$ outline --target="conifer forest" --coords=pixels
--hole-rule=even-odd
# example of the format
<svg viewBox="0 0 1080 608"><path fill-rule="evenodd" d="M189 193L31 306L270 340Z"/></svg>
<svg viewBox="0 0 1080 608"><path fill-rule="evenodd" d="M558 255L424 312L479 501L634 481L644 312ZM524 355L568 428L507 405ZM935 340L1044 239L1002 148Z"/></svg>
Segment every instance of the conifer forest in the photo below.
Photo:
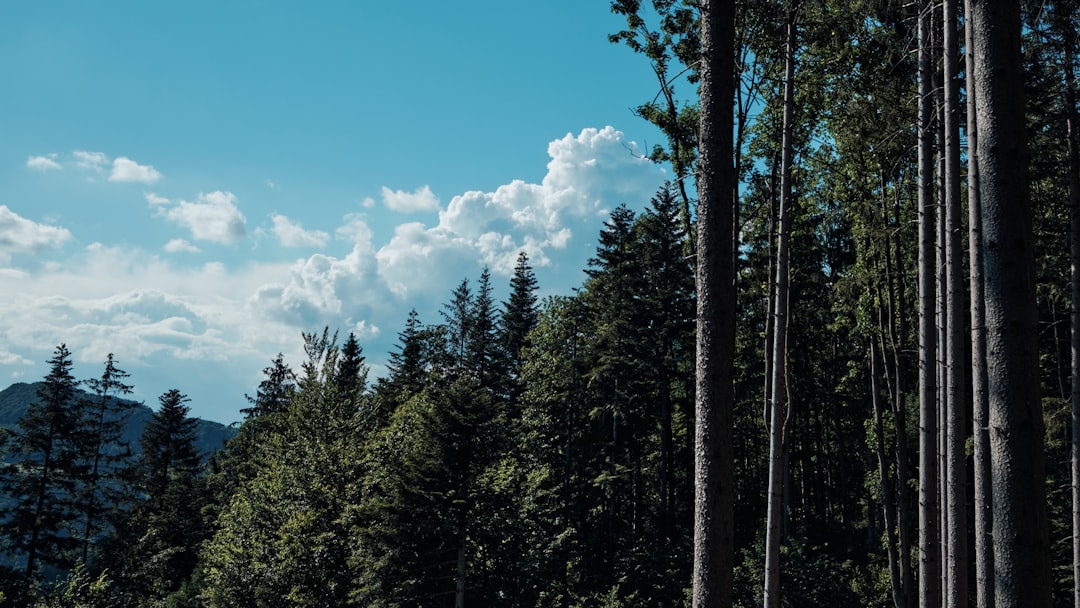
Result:
<svg viewBox="0 0 1080 608"><path fill-rule="evenodd" d="M73 378L71 352L59 344L24 416L3 431L0 453L0 606L67 607L719 607L1080 607L1080 165L1076 61L1080 12L1078 0L781 0L613 0L610 32L595 32L652 68L656 96L626 102L666 137L649 152L672 176L665 188L611 210L577 290L545 298L524 252L507 284L487 271L462 279L437 311L405 311L386 375L373 376L357 337L319 326L302 335L305 360L269 359L232 438L212 454L197 449L183 384L164 394L137 442L123 438L132 382L119 352L90 381Z"/></svg>

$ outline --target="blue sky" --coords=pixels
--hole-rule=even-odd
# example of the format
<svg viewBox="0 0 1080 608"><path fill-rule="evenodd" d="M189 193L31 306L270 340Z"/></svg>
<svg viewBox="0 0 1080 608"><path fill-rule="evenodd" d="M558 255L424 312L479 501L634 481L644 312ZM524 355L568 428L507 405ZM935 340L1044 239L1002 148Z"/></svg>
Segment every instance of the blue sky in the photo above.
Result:
<svg viewBox="0 0 1080 608"><path fill-rule="evenodd" d="M280 1L91 2L59 1L0 4L0 294L0 386L43 378L52 348L64 341L74 354L77 377L98 376L110 351L130 374L138 398L155 407L160 394L173 387L189 395L193 415L228 423L234 420L278 351L296 368L301 362L301 331L355 331L374 374L379 374L411 307L431 323L456 284L489 266L500 301L519 250L528 251L544 296L578 287L606 213L620 203L642 210L667 173L635 155L660 142L660 134L628 109L656 94L655 78L642 58L605 38L622 24L604 0L550 0L546 2L292 2Z"/></svg>

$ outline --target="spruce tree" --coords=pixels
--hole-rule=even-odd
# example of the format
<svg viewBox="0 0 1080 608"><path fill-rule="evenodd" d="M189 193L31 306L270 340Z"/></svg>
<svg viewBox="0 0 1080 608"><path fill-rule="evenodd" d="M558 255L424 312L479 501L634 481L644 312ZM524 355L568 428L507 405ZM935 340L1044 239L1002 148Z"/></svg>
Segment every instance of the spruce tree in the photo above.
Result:
<svg viewBox="0 0 1080 608"><path fill-rule="evenodd" d="M131 500L131 449L123 437L126 424L137 403L121 398L132 392L132 387L124 382L130 374L117 367L111 352L107 358L102 376L85 381L92 395L79 403L83 412L83 458L88 470L79 494L78 502L82 517L81 544L81 562L87 564L90 546L109 532L117 511Z"/></svg>
<svg viewBox="0 0 1080 608"><path fill-rule="evenodd" d="M11 432L5 468L0 487L12 502L0 528L9 550L25 559L23 571L26 592L37 575L44 567L70 568L75 562L79 542L76 527L79 517L75 500L81 483L85 480L86 468L82 455L80 410L76 394L78 383L73 377L71 355L65 344L59 344L49 362L50 370L37 392L36 398Z"/></svg>
<svg viewBox="0 0 1080 608"><path fill-rule="evenodd" d="M339 393L343 398L354 399L366 388L366 373L365 358L362 353L362 348L351 331L345 343L342 347L337 365L336 381Z"/></svg>
<svg viewBox="0 0 1080 608"><path fill-rule="evenodd" d="M207 533L200 511L206 500L205 484L200 476L200 455L196 446L196 419L189 417L188 398L177 389L171 389L159 397L160 406L144 429L141 437L140 488L144 499L135 509L121 532L127 544L120 572L122 586L144 602L161 602L189 579L196 565L199 548Z"/></svg>
<svg viewBox="0 0 1080 608"><path fill-rule="evenodd" d="M521 250L510 283L510 295L507 301L503 303L503 311L500 324L504 351L509 359L509 366L515 377L519 375L524 349L530 344L529 333L536 327L539 317L537 302L537 280L528 260L526 252Z"/></svg>

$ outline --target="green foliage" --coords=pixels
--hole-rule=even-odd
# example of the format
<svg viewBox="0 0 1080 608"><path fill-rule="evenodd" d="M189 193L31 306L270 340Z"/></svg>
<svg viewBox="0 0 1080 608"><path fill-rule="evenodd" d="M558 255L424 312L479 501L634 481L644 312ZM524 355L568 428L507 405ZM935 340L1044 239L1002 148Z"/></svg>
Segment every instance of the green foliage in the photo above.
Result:
<svg viewBox="0 0 1080 608"><path fill-rule="evenodd" d="M66 578L55 583L54 587L42 593L34 604L32 608L114 608L117 604L118 598L113 592L111 582L108 571L103 571L95 577L91 575L82 563L69 572ZM0 596L0 606L4 599Z"/></svg>

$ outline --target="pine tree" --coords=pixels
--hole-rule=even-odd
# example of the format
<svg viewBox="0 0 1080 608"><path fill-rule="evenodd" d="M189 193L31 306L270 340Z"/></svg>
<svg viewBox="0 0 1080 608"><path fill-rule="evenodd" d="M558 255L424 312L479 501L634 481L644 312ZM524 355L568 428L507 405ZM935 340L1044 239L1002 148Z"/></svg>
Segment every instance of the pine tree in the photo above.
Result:
<svg viewBox="0 0 1080 608"><path fill-rule="evenodd" d="M80 536L82 547L81 561L84 565L88 562L90 546L110 530L112 523L110 516L131 501L131 448L123 438L125 426L137 403L120 398L132 392L132 387L124 382L130 375L115 365L114 355L109 353L102 376L87 381L92 397L81 402L83 413L83 458L89 469L79 497L79 508L82 514L82 528Z"/></svg>
<svg viewBox="0 0 1080 608"><path fill-rule="evenodd" d="M1027 158L1022 81L1020 2L972 1L974 71L973 77L977 114L979 184L982 207L982 243L985 284L985 307L990 437L989 446L993 472L993 519L995 586L994 599L998 607L1041 607L1050 606L1050 567L1045 494L1044 427L1039 385L1032 217L1027 170Z"/></svg>
<svg viewBox="0 0 1080 608"><path fill-rule="evenodd" d="M205 484L200 475L200 455L195 445L197 421L189 416L188 398L175 388L159 396L160 406L145 427L141 437L140 482L143 499L135 508L121 531L121 537L126 539L126 549L121 547L123 568L118 571L123 588L143 601L160 601L180 588L192 575L197 562L199 547L207 533L201 513L206 497Z"/></svg>
<svg viewBox="0 0 1080 608"><path fill-rule="evenodd" d="M80 409L76 396L78 383L72 375L71 353L64 344L60 344L49 361L50 371L37 392L37 399L27 410L11 433L7 458L12 464L5 466L1 489L14 503L7 513L0 528L10 550L25 558L24 575L25 591L44 567L70 568L75 562L79 541L76 527L80 514L75 507L80 484L85 480L86 468L82 458L81 425Z"/></svg>
<svg viewBox="0 0 1080 608"><path fill-rule="evenodd" d="M692 599L694 608L729 608L732 604L734 559L733 424L734 397L733 392L736 293L734 212L737 189L731 135L733 126L735 3L719 0L701 0L700 112L697 233L696 246L697 341L695 395L695 479Z"/></svg>
<svg viewBox="0 0 1080 608"><path fill-rule="evenodd" d="M366 387L366 367L364 363L363 349L359 344L354 334L351 331L345 343L342 347L336 375L338 392L344 398L351 400L356 400Z"/></svg>
<svg viewBox="0 0 1080 608"><path fill-rule="evenodd" d="M525 251L520 251L510 283L511 292L507 301L503 303L503 311L500 324L504 349L510 360L510 368L515 376L519 374L523 351L529 344L529 333L538 324L537 287L537 279L528 261L528 257Z"/></svg>
<svg viewBox="0 0 1080 608"><path fill-rule="evenodd" d="M247 418L256 418L266 414L280 413L284 410L295 389L296 375L285 362L283 354L279 353L269 367L263 369L264 378L260 383L254 397L248 396L246 397L251 406L240 410Z"/></svg>

